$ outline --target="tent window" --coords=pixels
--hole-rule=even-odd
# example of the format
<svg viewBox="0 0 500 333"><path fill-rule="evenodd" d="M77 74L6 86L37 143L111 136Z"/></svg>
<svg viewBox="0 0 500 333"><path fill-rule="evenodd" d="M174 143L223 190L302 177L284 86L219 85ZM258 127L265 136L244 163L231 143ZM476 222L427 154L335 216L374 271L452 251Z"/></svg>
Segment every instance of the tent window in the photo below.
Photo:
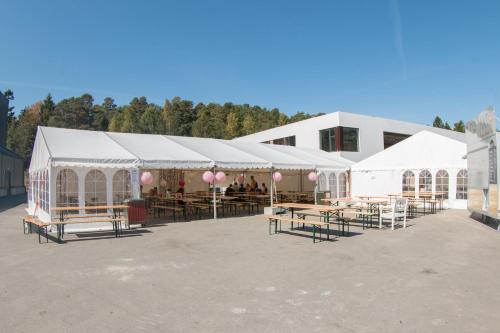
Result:
<svg viewBox="0 0 500 333"><path fill-rule="evenodd" d="M427 192L432 193L432 176L429 170L422 170L419 175L419 192Z"/></svg>
<svg viewBox="0 0 500 333"><path fill-rule="evenodd" d="M56 181L56 204L58 207L71 206L78 206L78 179L77 175L73 170L69 169L64 169L59 171Z"/></svg>
<svg viewBox="0 0 500 333"><path fill-rule="evenodd" d="M323 192L327 191L327 186L326 177L324 173L320 173L319 177L318 178L318 191Z"/></svg>
<svg viewBox="0 0 500 333"><path fill-rule="evenodd" d="M33 194L32 189L33 191L33 185L32 183L33 179L33 175L31 174L30 173L28 179L27 190L28 202L33 202Z"/></svg>
<svg viewBox="0 0 500 333"><path fill-rule="evenodd" d="M49 181L48 170L45 170L40 173L40 207L43 211L48 212L49 212Z"/></svg>
<svg viewBox="0 0 500 333"><path fill-rule="evenodd" d="M444 199L448 199L449 183L449 176L447 171L443 170L439 170L436 174L436 197L439 197Z"/></svg>
<svg viewBox="0 0 500 333"><path fill-rule="evenodd" d="M119 170L114 174L113 179L113 204L121 204L126 200L131 198L132 194L131 187L131 178L129 170Z"/></svg>
<svg viewBox="0 0 500 333"><path fill-rule="evenodd" d="M460 170L457 175L457 182L456 195L456 199L467 199L467 170Z"/></svg>
<svg viewBox="0 0 500 333"><path fill-rule="evenodd" d="M107 198L106 194L107 190L106 185L106 179L105 174L98 170L92 170L87 173L85 179L85 206L90 206L107 205Z"/></svg>
<svg viewBox="0 0 500 333"><path fill-rule="evenodd" d="M402 189L403 195L413 195L415 191L415 176L413 172L409 170L408 170L403 173L402 184Z"/></svg>
<svg viewBox="0 0 500 333"><path fill-rule="evenodd" d="M329 186L330 194L331 198L337 198L337 177L335 173L331 173L329 176Z"/></svg>
<svg viewBox="0 0 500 333"><path fill-rule="evenodd" d="M34 172L32 176L33 178L32 182L33 184L33 201L35 204L36 209L37 209L41 208L40 195L40 173L38 172Z"/></svg>
<svg viewBox="0 0 500 333"><path fill-rule="evenodd" d="M346 174L343 172L339 174L339 182L338 186L339 190L339 197L341 198L345 198L347 194L346 191Z"/></svg>

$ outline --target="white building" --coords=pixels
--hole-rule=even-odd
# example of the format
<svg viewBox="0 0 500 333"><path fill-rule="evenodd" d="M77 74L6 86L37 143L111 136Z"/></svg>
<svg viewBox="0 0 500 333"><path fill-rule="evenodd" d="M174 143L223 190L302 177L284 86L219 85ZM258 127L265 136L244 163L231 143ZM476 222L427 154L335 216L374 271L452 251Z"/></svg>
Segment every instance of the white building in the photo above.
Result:
<svg viewBox="0 0 500 333"><path fill-rule="evenodd" d="M391 146L412 135L424 130L430 131L465 143L465 137L463 133L412 123L345 112L332 113L260 132L235 139L241 141L270 143L320 149L353 161L360 161Z"/></svg>

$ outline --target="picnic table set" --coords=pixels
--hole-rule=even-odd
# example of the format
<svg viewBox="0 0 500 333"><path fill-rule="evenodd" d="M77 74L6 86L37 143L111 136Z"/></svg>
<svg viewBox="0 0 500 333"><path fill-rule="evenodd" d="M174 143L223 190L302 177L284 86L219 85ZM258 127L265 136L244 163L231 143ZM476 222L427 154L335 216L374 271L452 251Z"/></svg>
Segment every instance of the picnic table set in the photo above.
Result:
<svg viewBox="0 0 500 333"><path fill-rule="evenodd" d="M349 224L357 222L361 222L363 230L368 227L373 227L373 221L378 221L380 230L382 226L382 220L391 219L391 229L394 229L396 220L402 220L405 229L407 216L416 216L418 207L423 208L423 214L436 213L438 204L442 210L442 197L434 198L424 195L418 198L406 198L399 194L390 194L386 196L364 196L340 198L326 198L320 200L325 204L305 204L292 202L280 203L273 205L283 211L266 216L269 223L269 235L274 227L274 233L282 232L281 222L290 222L290 231L294 230L294 222L305 231L305 224L312 229L313 244L316 242L316 234L319 233L319 239L322 240L323 229L326 229L327 240L330 240L330 225L334 224L338 226L339 235L346 236L345 227L347 227L347 232L349 236ZM308 217L316 220L306 219Z"/></svg>

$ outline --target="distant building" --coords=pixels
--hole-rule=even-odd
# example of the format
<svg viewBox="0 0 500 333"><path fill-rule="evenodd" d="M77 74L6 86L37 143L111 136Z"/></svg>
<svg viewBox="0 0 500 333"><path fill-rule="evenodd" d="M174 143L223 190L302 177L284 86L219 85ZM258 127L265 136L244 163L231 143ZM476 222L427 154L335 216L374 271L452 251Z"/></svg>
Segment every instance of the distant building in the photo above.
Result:
<svg viewBox="0 0 500 333"><path fill-rule="evenodd" d="M7 140L7 126L9 102L1 92L0 95L0 198L25 193L24 180L24 165L23 158L5 147Z"/></svg>
<svg viewBox="0 0 500 333"><path fill-rule="evenodd" d="M465 143L465 134L457 132L414 123L343 112L335 112L256 133L235 139L241 141L266 143L320 149L353 161L360 161L385 149L399 142L412 135L424 130L430 131Z"/></svg>
<svg viewBox="0 0 500 333"><path fill-rule="evenodd" d="M7 126L8 114L9 102L5 96L0 92L0 146L6 147L7 137Z"/></svg>
<svg viewBox="0 0 500 333"><path fill-rule="evenodd" d="M468 122L466 126L467 146L467 159L469 172L468 191L468 209L472 212L483 216L483 220L488 223L489 217L500 232L500 198L498 190L498 176L500 164L497 152L497 147L500 142L500 133L496 128L497 120L494 109L487 109L479 114L476 118Z"/></svg>

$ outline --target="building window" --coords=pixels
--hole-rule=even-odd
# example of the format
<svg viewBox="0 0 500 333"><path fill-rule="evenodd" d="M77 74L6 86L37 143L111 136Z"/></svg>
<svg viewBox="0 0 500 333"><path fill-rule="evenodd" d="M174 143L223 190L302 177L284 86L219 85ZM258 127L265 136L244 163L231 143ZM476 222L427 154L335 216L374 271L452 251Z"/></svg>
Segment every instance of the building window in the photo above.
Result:
<svg viewBox="0 0 500 333"><path fill-rule="evenodd" d="M296 136L288 136L290 137L285 137L272 140L270 140L262 142L260 143L270 144L281 145L292 146L296 146Z"/></svg>
<svg viewBox="0 0 500 333"><path fill-rule="evenodd" d="M393 145L398 143L407 138L411 136L412 135L398 133L388 132L383 132L384 149L386 149Z"/></svg>
<svg viewBox="0 0 500 333"><path fill-rule="evenodd" d="M343 172L339 174L339 181L338 185L339 193L339 198L344 198L347 196L346 187L346 174Z"/></svg>
<svg viewBox="0 0 500 333"><path fill-rule="evenodd" d="M121 204L126 200L131 198L132 194L131 187L131 179L130 172L126 170L119 170L114 174L113 179L113 204Z"/></svg>
<svg viewBox="0 0 500 333"><path fill-rule="evenodd" d="M447 199L448 199L449 183L449 176L447 171L443 170L439 170L436 174L436 191L435 196L440 198Z"/></svg>
<svg viewBox="0 0 500 333"><path fill-rule="evenodd" d="M336 174L332 172L329 176L329 183L330 197L332 198L336 198L338 197L337 190L337 178Z"/></svg>
<svg viewBox="0 0 500 333"><path fill-rule="evenodd" d="M408 170L403 173L402 184L402 188L403 196L413 196L415 191L415 176L413 172L409 170Z"/></svg>
<svg viewBox="0 0 500 333"><path fill-rule="evenodd" d="M106 178L103 172L96 170L90 170L85 177L85 206L98 206L107 204L107 197Z"/></svg>
<svg viewBox="0 0 500 333"><path fill-rule="evenodd" d="M318 191L323 192L327 191L327 186L326 177L324 173L320 173L318 179Z"/></svg>
<svg viewBox="0 0 500 333"><path fill-rule="evenodd" d="M325 151L330 152L338 150L336 149L335 136L336 128L330 128L328 129L321 130L319 131L320 135L320 148Z"/></svg>
<svg viewBox="0 0 500 333"><path fill-rule="evenodd" d="M64 169L59 171L56 180L56 205L59 207L67 206L71 206L78 207L78 179L77 175L73 170L69 169Z"/></svg>
<svg viewBox="0 0 500 333"><path fill-rule="evenodd" d="M497 152L496 147L493 141L491 141L489 147L488 151L489 153L489 183L492 184L496 184L497 182Z"/></svg>
<svg viewBox="0 0 500 333"><path fill-rule="evenodd" d="M422 193L426 192L431 193L432 193L432 176L429 170L422 170L419 175L419 192Z"/></svg>
<svg viewBox="0 0 500 333"><path fill-rule="evenodd" d="M460 170L457 175L456 200L457 199L467 199L467 170Z"/></svg>
<svg viewBox="0 0 500 333"><path fill-rule="evenodd" d="M336 127L334 128L325 129L319 131L320 141L320 148L323 150L328 152L337 151L355 152L359 151L359 128L343 127Z"/></svg>
<svg viewBox="0 0 500 333"><path fill-rule="evenodd" d="M358 152L358 141L359 131L357 128L343 127L338 127L341 131L341 139L342 145L340 150L342 151L351 152Z"/></svg>

